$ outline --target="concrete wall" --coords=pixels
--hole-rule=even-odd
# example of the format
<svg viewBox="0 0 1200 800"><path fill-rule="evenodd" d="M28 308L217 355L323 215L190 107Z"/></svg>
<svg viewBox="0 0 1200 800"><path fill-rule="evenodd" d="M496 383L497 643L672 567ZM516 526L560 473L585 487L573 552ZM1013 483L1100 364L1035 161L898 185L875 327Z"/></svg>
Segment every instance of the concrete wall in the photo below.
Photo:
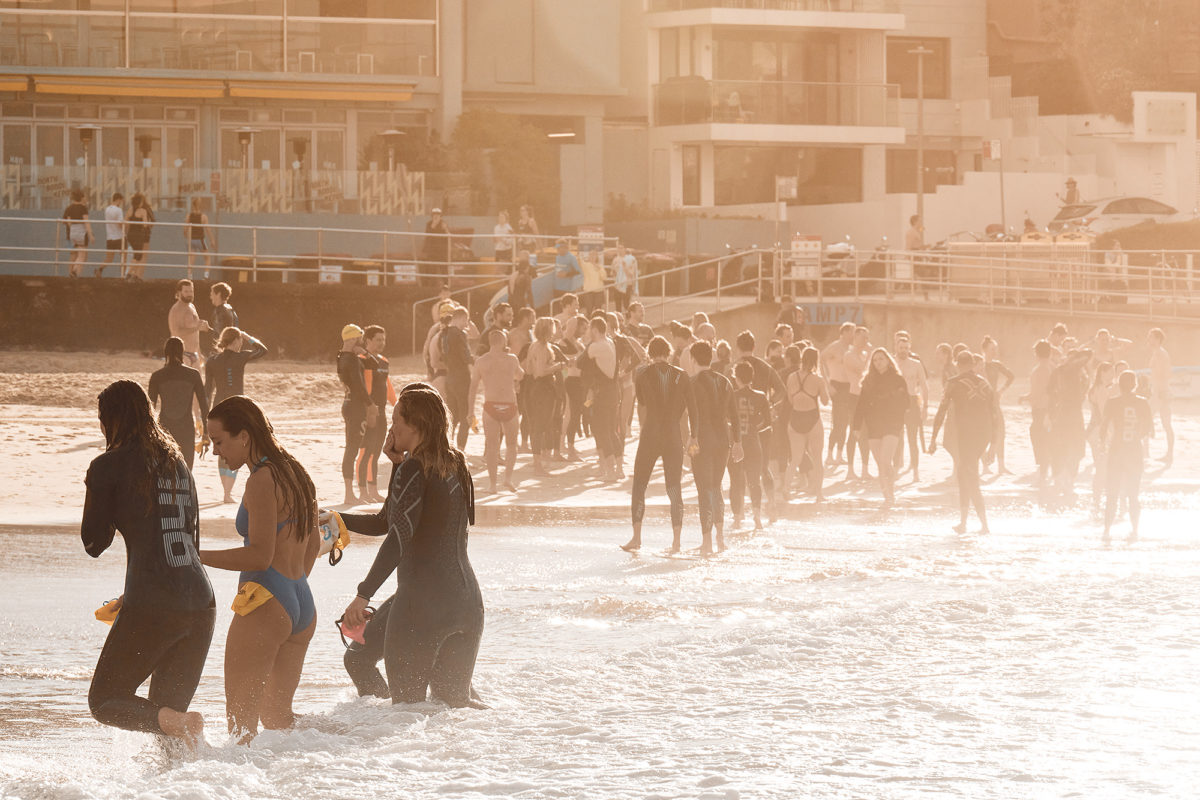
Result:
<svg viewBox="0 0 1200 800"><path fill-rule="evenodd" d="M110 281L0 277L0 346L16 348L59 349L83 351L159 351L168 335L167 313L173 301L174 285L164 280L138 284ZM331 360L340 345L340 329L348 322L383 325L388 331L391 352L407 351L411 339L413 303L429 295L420 288L267 284L235 284L232 301L243 327L266 343L273 357ZM207 319L213 311L207 297L209 284L197 282L196 304L202 318ZM427 304L418 310L418 327L422 338L430 320ZM472 307L479 312L485 299L472 298ZM208 335L202 335L202 346L208 347Z"/></svg>

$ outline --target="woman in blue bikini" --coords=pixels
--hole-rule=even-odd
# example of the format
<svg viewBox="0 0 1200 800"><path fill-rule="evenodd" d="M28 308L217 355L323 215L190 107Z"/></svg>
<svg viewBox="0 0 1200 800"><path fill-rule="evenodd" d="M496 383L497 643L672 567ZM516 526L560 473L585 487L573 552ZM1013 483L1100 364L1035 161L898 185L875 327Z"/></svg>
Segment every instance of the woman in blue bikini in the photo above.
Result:
<svg viewBox="0 0 1200 800"><path fill-rule="evenodd" d="M209 433L214 451L234 469L247 464L251 470L235 526L245 541L242 548L200 551L201 563L214 568L240 571L238 593L233 605L235 613L227 637L224 671L229 730L247 742L258 732L259 721L267 729L286 729L294 723L292 702L316 622L315 607L307 579L318 553L320 538L315 533L317 512L314 486L305 468L280 445L260 407L247 397L233 396L215 405L209 413Z"/></svg>

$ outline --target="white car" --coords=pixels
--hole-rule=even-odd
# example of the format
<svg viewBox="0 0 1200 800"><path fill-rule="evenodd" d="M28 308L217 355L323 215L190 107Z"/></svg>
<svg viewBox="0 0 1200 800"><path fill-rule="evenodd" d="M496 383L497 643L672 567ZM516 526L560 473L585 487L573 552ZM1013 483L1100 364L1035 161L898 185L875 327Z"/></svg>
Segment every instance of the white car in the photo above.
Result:
<svg viewBox="0 0 1200 800"><path fill-rule="evenodd" d="M1113 197L1063 206L1057 216L1047 226L1053 234L1068 230L1085 229L1095 234L1102 234L1148 221L1161 223L1171 221L1180 213L1176 209L1159 201L1143 197Z"/></svg>

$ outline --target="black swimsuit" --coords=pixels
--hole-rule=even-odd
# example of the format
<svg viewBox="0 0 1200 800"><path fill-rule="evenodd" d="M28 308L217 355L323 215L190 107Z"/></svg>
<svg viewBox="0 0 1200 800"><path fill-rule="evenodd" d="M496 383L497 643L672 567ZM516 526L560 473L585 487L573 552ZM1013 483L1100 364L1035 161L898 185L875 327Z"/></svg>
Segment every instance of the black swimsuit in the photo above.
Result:
<svg viewBox="0 0 1200 800"><path fill-rule="evenodd" d="M815 408L804 410L798 410L793 407L789 422L792 429L801 434L807 434L819 422L820 416L819 402L818 400L819 394L809 394L805 387L805 382L809 374L799 378L800 392L813 399Z"/></svg>

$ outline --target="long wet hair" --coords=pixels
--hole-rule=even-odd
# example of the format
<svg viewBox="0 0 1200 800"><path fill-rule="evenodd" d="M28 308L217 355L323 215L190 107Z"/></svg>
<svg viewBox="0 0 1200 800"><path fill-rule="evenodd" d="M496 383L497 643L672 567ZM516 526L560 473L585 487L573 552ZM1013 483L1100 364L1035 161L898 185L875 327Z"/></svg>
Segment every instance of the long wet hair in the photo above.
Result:
<svg viewBox="0 0 1200 800"><path fill-rule="evenodd" d="M248 432L253 452L266 459L265 464L272 468L275 481L280 490L285 518L293 520L297 540L305 540L316 527L316 496L314 484L306 470L275 438L272 426L260 407L247 396L237 395L228 398L215 405L209 412L208 420L216 419L230 435Z"/></svg>
<svg viewBox="0 0 1200 800"><path fill-rule="evenodd" d="M184 352L184 346L181 338L173 336L168 338L164 344L163 351L165 361L169 364L182 364Z"/></svg>
<svg viewBox="0 0 1200 800"><path fill-rule="evenodd" d="M397 407L406 424L415 429L421 439L410 454L426 475L435 475L444 480L456 474L465 488L470 480L463 454L449 443L449 415L445 402L437 391L409 386L397 398Z"/></svg>
<svg viewBox="0 0 1200 800"><path fill-rule="evenodd" d="M877 347L872 352L867 363L866 372L863 382L864 387L886 380L892 375L902 378L897 365L889 352L884 347ZM874 366L875 356L881 354L886 358L888 366L882 374Z"/></svg>
<svg viewBox="0 0 1200 800"><path fill-rule="evenodd" d="M127 446L136 450L146 470L135 479L134 493L144 498L151 510L156 503L158 477L163 476L174 479L177 475L176 465L185 462L177 443L156 420L148 395L140 384L129 380L119 380L109 385L98 395L98 415L104 431L107 451Z"/></svg>

